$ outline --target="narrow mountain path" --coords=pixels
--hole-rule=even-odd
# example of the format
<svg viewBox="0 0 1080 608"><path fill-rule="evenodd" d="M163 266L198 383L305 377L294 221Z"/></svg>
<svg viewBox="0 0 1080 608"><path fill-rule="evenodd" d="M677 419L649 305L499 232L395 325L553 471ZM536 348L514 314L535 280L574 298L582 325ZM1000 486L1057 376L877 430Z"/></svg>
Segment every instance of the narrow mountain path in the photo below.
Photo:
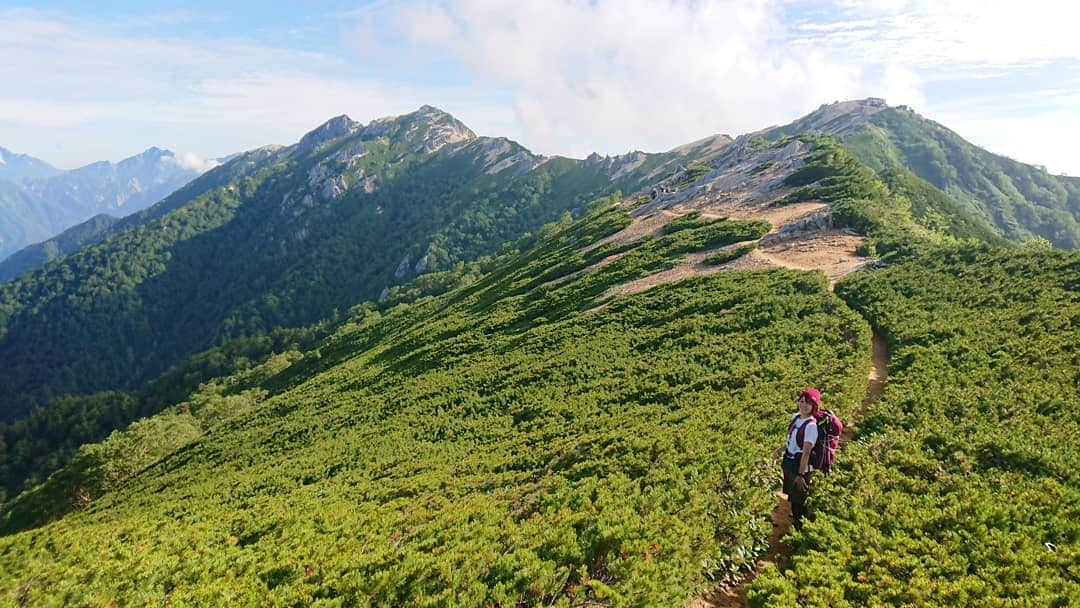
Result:
<svg viewBox="0 0 1080 608"><path fill-rule="evenodd" d="M766 553L756 565L754 570L747 574L734 585L718 587L708 594L691 601L687 608L741 608L746 606L746 591L749 585L768 564L784 564L790 559L793 548L782 540L790 530L792 523L790 507L784 494L776 492L777 502L771 514L773 528L768 540L768 547ZM841 437L841 448L851 439L853 427L862 418L868 407L877 401L882 394L888 370L889 358L887 347L882 337L875 329L872 335L872 367L869 373L867 390L858 410L849 417Z"/></svg>

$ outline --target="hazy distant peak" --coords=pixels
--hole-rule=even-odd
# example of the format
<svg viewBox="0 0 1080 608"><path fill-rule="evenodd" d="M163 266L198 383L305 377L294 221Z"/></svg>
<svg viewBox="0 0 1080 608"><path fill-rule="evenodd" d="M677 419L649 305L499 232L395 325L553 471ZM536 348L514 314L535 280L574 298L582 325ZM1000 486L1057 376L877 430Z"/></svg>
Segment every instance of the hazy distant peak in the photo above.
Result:
<svg viewBox="0 0 1080 608"><path fill-rule="evenodd" d="M0 146L0 179L16 182L23 182L29 180L50 177L64 172L39 159L25 154L16 153Z"/></svg>
<svg viewBox="0 0 1080 608"><path fill-rule="evenodd" d="M171 157L175 156L174 152L153 146L148 148L142 152L130 158L134 158L156 160L165 157Z"/></svg>

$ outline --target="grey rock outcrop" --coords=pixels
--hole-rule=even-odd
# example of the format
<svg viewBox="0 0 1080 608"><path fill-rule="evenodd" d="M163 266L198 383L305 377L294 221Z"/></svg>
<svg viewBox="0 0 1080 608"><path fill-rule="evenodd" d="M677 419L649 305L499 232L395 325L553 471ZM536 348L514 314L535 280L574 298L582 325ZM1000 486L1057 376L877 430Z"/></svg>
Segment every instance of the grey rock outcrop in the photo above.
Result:
<svg viewBox="0 0 1080 608"><path fill-rule="evenodd" d="M414 274L420 274L426 271L429 265L430 257L430 253L424 255L418 260L413 269Z"/></svg>
<svg viewBox="0 0 1080 608"><path fill-rule="evenodd" d="M408 253L399 264L397 268L394 273L395 278L400 279L404 278L408 272L410 268L411 262L411 257Z"/></svg>
<svg viewBox="0 0 1080 608"><path fill-rule="evenodd" d="M329 120L303 136L296 146L296 153L301 154L306 154L318 149L328 142L343 137L353 135L361 129L362 125L345 115L340 115Z"/></svg>
<svg viewBox="0 0 1080 608"><path fill-rule="evenodd" d="M825 209L796 221L785 224L778 230L763 237L758 243L763 247L773 244L802 237L809 234L824 232L833 228L832 209Z"/></svg>

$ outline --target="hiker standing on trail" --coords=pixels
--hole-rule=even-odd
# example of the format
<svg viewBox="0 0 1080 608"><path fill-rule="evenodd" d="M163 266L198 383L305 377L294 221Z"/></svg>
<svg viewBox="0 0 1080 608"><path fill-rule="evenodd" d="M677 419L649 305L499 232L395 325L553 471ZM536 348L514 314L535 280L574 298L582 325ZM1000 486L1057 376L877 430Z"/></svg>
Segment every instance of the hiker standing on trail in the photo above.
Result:
<svg viewBox="0 0 1080 608"><path fill-rule="evenodd" d="M788 428L786 444L774 451L774 462L782 453L783 491L787 496L791 507L794 526L799 529L807 512L805 504L810 492L811 480L814 470L811 461L811 454L819 435L817 419L820 406L820 392L812 387L804 390L798 397L798 412L792 415Z"/></svg>

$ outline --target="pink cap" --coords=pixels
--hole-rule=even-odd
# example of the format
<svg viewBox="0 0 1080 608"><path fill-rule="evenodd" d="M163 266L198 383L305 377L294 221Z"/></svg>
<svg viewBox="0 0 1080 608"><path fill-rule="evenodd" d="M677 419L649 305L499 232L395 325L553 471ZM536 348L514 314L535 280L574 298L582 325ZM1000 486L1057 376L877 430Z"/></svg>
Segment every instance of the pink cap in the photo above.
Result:
<svg viewBox="0 0 1080 608"><path fill-rule="evenodd" d="M800 398L805 397L816 406L820 406L821 396L819 390L813 387L808 387L800 394Z"/></svg>

